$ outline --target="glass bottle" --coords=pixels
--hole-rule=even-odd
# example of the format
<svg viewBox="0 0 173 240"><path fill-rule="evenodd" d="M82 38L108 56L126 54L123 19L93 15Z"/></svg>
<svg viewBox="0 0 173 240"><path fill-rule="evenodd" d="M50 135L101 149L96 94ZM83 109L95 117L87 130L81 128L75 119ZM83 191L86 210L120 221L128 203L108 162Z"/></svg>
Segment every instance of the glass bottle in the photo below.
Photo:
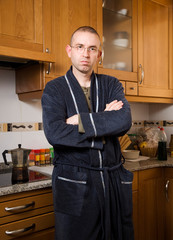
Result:
<svg viewBox="0 0 173 240"><path fill-rule="evenodd" d="M159 134L158 149L158 160L162 160L161 161L167 160L167 147L166 149L167 143L167 138L166 134L164 130L164 128L160 128Z"/></svg>

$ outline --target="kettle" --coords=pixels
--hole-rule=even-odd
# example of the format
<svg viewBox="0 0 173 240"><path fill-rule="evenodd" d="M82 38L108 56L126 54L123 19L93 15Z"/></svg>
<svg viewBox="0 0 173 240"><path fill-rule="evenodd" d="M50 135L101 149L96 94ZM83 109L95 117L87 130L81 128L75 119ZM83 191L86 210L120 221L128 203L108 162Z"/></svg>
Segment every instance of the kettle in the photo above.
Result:
<svg viewBox="0 0 173 240"><path fill-rule="evenodd" d="M9 165L9 163L7 163L6 155L7 153L11 153L13 166L15 169L16 167L19 168L27 167L28 165L28 157L31 151L31 149L27 149L21 148L21 144L18 144L18 148L17 149L9 150L5 150L2 154L4 161L6 165Z"/></svg>

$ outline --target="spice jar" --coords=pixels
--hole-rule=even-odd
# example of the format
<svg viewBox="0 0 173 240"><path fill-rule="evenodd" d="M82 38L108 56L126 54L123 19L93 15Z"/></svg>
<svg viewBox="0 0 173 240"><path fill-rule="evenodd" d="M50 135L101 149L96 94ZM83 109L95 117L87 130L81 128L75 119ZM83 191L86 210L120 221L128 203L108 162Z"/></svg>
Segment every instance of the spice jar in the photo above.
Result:
<svg viewBox="0 0 173 240"><path fill-rule="evenodd" d="M54 149L52 148L50 148L50 164L53 164L54 153Z"/></svg>
<svg viewBox="0 0 173 240"><path fill-rule="evenodd" d="M46 165L50 165L50 149L45 149L45 161Z"/></svg>
<svg viewBox="0 0 173 240"><path fill-rule="evenodd" d="M31 150L30 154L29 155L29 166L34 166L35 164L35 154L34 150Z"/></svg>
<svg viewBox="0 0 173 240"><path fill-rule="evenodd" d="M40 150L34 150L35 154L35 164L36 166L40 166Z"/></svg>
<svg viewBox="0 0 173 240"><path fill-rule="evenodd" d="M40 149L40 166L44 166L45 164L45 149Z"/></svg>

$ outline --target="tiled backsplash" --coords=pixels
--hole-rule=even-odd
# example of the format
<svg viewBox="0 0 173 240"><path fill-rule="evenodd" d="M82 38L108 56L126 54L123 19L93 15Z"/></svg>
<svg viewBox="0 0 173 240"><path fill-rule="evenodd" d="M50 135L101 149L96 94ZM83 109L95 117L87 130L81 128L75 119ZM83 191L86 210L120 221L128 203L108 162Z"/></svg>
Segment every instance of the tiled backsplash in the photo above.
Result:
<svg viewBox="0 0 173 240"><path fill-rule="evenodd" d="M32 123L34 122L24 122L22 123L0 123L0 132L19 132L32 131L36 131L43 130L43 124L40 122Z"/></svg>
<svg viewBox="0 0 173 240"><path fill-rule="evenodd" d="M153 121L147 120L143 120L145 121L134 121L132 122L132 126L135 127L135 126L138 127L144 127L148 126L155 127L153 126L160 127L158 126L165 127L173 127L173 120L158 120L160 121L156 120L151 120Z"/></svg>
<svg viewBox="0 0 173 240"><path fill-rule="evenodd" d="M19 132L38 131L43 130L43 124L40 122L22 122L18 123L0 123L0 132ZM132 127L145 127L149 126L154 127L160 127L158 126L165 127L173 127L173 120L170 121L166 120L154 120L150 121L146 120L141 121L135 120L133 121L132 122Z"/></svg>

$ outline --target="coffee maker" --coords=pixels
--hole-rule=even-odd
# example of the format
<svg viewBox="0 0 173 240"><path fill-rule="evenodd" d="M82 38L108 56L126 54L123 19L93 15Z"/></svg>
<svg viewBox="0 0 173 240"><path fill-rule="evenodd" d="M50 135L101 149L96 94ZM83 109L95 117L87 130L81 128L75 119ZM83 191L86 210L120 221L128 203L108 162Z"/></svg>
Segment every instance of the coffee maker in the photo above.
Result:
<svg viewBox="0 0 173 240"><path fill-rule="evenodd" d="M31 150L32 149L27 149L21 148L21 144L18 144L18 148L11 150L5 150L2 154L4 161L6 165L10 165L9 164L7 161L6 154L11 153L12 163L12 184L20 183L24 183L29 181L28 168L28 157Z"/></svg>

